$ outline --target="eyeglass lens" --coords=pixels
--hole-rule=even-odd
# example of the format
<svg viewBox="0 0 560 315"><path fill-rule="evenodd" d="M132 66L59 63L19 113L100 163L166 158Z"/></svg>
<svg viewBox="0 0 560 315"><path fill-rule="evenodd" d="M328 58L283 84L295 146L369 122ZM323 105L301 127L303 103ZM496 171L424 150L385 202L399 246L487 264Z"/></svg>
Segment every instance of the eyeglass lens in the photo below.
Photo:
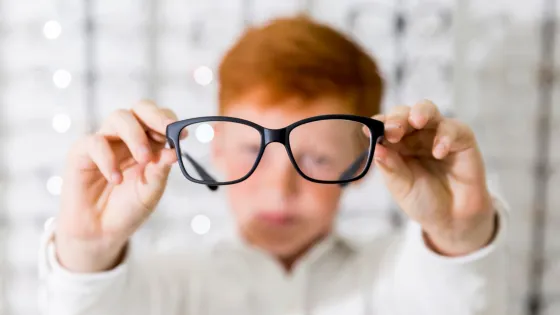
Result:
<svg viewBox="0 0 560 315"><path fill-rule="evenodd" d="M310 178L323 181L331 181L350 180L362 174L365 169L370 150L369 130L361 123L350 120L340 119L329 119L309 122L298 126L289 133L289 142L292 155L297 166L301 172ZM187 173L194 179L206 181L210 178L217 183L224 183L238 180L244 177L249 173L256 163L261 151L263 140L260 132L251 126L240 123L225 121L207 121L186 126L189 135L180 141L179 146L182 153L181 159ZM269 162L262 159L258 166L269 167Z"/></svg>

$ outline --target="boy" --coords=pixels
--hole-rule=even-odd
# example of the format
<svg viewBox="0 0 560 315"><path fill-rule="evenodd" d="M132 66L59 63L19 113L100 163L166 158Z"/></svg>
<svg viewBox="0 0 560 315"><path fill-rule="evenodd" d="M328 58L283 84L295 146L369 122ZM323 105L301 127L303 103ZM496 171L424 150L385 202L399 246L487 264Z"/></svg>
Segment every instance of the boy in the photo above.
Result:
<svg viewBox="0 0 560 315"><path fill-rule="evenodd" d="M269 145L262 158L267 160L244 182L225 187L237 225L239 238L224 240L207 252L135 257L129 253L128 239L149 215L164 192L170 167L178 161L175 152L164 147L166 126L177 119L173 113L150 102L141 102L129 110L115 111L96 134L81 140L70 150L57 224L45 237L43 267L49 314L185 314L194 315L213 314L504 314L506 297L504 240L505 228L504 210L486 187L483 162L472 131L460 122L442 117L433 103L424 101L412 106L399 106L386 115L378 115L383 87L375 63L356 45L332 29L305 18L277 19L265 26L249 29L227 53L220 65L219 114L246 119L269 128L280 128L307 117L331 113L371 116L385 123L385 141L375 147L375 169L382 173L389 190L400 207L413 221L403 235L377 239L366 245L357 245L331 232L342 190L341 186L313 183L298 175L281 145Z"/></svg>

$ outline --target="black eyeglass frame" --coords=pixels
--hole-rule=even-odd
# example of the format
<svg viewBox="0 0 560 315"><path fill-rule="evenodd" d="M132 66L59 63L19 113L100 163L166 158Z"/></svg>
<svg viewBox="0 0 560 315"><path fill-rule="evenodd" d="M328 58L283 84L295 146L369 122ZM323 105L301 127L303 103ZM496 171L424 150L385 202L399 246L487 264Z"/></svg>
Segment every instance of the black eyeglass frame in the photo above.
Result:
<svg viewBox="0 0 560 315"><path fill-rule="evenodd" d="M175 149L178 159L181 171L186 178L195 183L207 185L211 190L215 190L222 185L231 185L244 181L252 175L258 166L266 148L270 143L277 142L283 144L287 152L289 159L299 175L308 180L315 183L326 184L338 184L344 187L349 183L363 178L368 171L372 162L376 144L382 141L384 134L384 126L383 122L367 117L355 115L339 114L331 114L310 117L293 123L283 128L277 129L269 129L250 121L234 117L222 116L208 116L192 118L179 121L169 124L166 129L166 135L169 146ZM332 119L347 120L361 123L369 129L371 135L369 139L370 143L366 164L362 172L357 176L347 179L343 176L338 180L320 180L309 177L298 166L292 153L290 142L290 133L297 127L312 122ZM180 146L180 133L186 127L193 124L208 122L210 121L231 122L250 126L259 132L261 136L260 150L254 164L249 172L242 178L226 182L217 182L197 163L186 152L182 152ZM183 163L182 156L186 157L193 165L203 180L196 179L189 175ZM361 165L364 155L362 153L359 158L353 163L349 170L354 170L352 174L356 171L357 165Z"/></svg>

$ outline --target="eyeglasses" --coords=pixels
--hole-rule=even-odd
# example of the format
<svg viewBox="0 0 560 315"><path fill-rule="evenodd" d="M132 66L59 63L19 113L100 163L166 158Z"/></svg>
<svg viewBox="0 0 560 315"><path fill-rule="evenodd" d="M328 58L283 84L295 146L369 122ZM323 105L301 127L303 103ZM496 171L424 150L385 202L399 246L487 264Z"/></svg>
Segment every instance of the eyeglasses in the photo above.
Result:
<svg viewBox="0 0 560 315"><path fill-rule="evenodd" d="M264 156L265 149L268 144L276 142L284 145L290 161L299 175L312 182L326 184L337 184L344 186L365 176L371 164L375 147L383 138L384 126L382 122L366 117L351 115L334 114L317 116L303 119L281 129L269 129L247 120L232 117L218 116L200 117L175 122L167 126L166 135L170 147L176 150L181 171L186 178L195 183L207 185L211 190L216 190L221 185L230 185L244 181L254 173L258 165L267 164L274 164L274 156Z"/></svg>

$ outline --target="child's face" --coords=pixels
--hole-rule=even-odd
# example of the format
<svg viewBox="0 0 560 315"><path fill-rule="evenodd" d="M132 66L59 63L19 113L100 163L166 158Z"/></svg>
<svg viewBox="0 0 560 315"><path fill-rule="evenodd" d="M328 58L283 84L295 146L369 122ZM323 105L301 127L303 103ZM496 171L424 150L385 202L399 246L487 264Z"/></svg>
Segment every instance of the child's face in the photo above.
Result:
<svg viewBox="0 0 560 315"><path fill-rule="evenodd" d="M319 184L308 181L299 175L291 163L284 147L278 143L273 143L267 146L264 154L256 170L247 180L227 187L229 201L242 236L250 243L278 257L289 258L310 246L313 242L329 233L334 221L342 191L340 186L335 184ZM336 113L348 113L339 101L326 99L299 106L296 99L268 109L261 108L258 103L258 99L253 98L231 105L224 115L246 119L268 128L282 128L296 121L312 116ZM242 165L243 156L238 153L234 154L229 147L235 146L236 141L243 141L246 147L248 141L254 141L257 148L259 139L254 133L243 134L244 128L232 128L220 130L220 137L226 137L228 141L217 141L214 155L224 174L231 178L239 178L241 173L246 173L247 167ZM331 143L324 144L337 152L349 152L339 158L348 160L348 166L356 155L351 152L357 147L344 139L340 132L352 133L357 131L317 124L324 139L332 139Z"/></svg>

